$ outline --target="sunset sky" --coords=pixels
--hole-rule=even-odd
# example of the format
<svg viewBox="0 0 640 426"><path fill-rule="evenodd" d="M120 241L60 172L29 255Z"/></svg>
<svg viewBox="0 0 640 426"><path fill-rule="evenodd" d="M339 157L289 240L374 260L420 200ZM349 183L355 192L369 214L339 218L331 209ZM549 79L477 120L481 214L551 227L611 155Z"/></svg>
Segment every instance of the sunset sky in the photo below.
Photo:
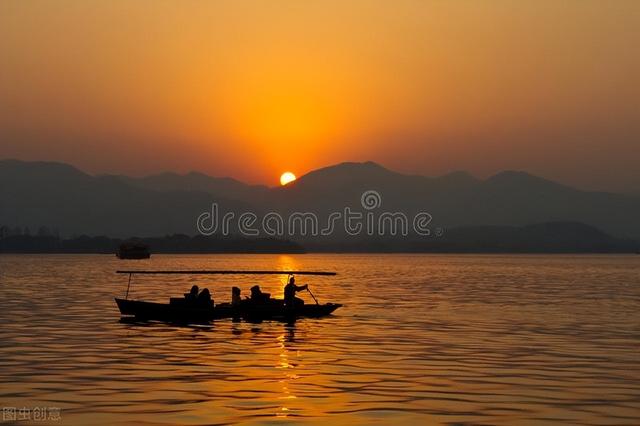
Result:
<svg viewBox="0 0 640 426"><path fill-rule="evenodd" d="M6 1L0 2L0 158L65 161L91 173L147 174L168 170L182 172L197 170L216 176L232 176L251 183L277 184L280 174L288 169L298 175L336 162L373 160L400 172L430 175L465 169L481 178L504 169L519 169L580 187L640 192L640 1L539 0L469 1L145 1Z"/></svg>

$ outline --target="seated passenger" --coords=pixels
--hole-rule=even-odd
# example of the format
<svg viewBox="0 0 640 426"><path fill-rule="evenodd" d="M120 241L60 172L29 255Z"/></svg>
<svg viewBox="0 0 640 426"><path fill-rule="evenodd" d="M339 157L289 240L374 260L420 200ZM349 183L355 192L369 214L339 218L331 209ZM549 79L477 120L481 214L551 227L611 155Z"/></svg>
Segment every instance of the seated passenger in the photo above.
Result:
<svg viewBox="0 0 640 426"><path fill-rule="evenodd" d="M213 300L209 291L207 287L197 296L197 300L196 302L198 306L198 307L207 308L213 308L214 305Z"/></svg>
<svg viewBox="0 0 640 426"><path fill-rule="evenodd" d="M197 285L193 285L189 293L185 293L184 295L187 302L195 302L197 298L199 290L198 286Z"/></svg>
<svg viewBox="0 0 640 426"><path fill-rule="evenodd" d="M235 287L232 287L232 297L231 302L232 306L238 306L241 302L241 289L238 287L233 286Z"/></svg>
<svg viewBox="0 0 640 426"><path fill-rule="evenodd" d="M254 302L265 302L269 300L270 298L270 294L268 293L263 293L261 290L259 285L254 285L256 286L251 287L251 300Z"/></svg>

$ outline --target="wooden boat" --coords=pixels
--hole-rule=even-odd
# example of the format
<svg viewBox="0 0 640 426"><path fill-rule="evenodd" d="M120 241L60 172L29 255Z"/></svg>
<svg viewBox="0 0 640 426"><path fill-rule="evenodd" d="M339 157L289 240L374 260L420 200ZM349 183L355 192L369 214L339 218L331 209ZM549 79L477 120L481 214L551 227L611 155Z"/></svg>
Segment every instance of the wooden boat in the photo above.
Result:
<svg viewBox="0 0 640 426"><path fill-rule="evenodd" d="M148 259L151 255L149 246L140 242L127 242L120 244L117 250L116 255L119 259Z"/></svg>
<svg viewBox="0 0 640 426"><path fill-rule="evenodd" d="M316 304L307 304L291 309L286 308L280 299L277 303L262 305L252 305L249 301L245 301L237 308L228 303L223 303L212 308L203 308L184 306L176 306L171 304L114 298L122 315L134 317L141 320L154 320L172 322L207 322L220 319L230 318L251 320L284 320L302 318L320 318L330 314L343 305L334 303Z"/></svg>
<svg viewBox="0 0 640 426"><path fill-rule="evenodd" d="M343 305L335 303L326 303L306 304L294 307L286 307L282 299L271 299L257 303L249 299L242 301L238 304L223 303L210 306L204 306L188 301L184 298L170 298L169 303L161 303L138 300L129 300L128 295L131 283L131 277L135 274L242 274L261 275L271 274L294 275L337 275L331 272L283 271L117 271L117 273L129 274L129 282L126 293L125 298L115 298L116 303L123 317L131 317L141 320L155 320L171 322L201 323L225 318L242 319L249 321L276 320L294 320L298 318L319 318L329 315Z"/></svg>

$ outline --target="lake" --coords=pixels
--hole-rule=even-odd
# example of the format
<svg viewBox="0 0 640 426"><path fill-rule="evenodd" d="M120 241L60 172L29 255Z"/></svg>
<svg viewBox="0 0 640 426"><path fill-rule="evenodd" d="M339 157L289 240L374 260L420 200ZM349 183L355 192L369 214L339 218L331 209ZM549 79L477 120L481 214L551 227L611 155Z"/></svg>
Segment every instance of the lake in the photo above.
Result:
<svg viewBox="0 0 640 426"><path fill-rule="evenodd" d="M156 256L144 261L121 261L105 255L0 255L0 401L5 417L14 415L38 424L232 424L407 424L640 424L640 256L446 255L307 255L232 255ZM275 322L255 324L222 320L207 326L180 327L159 323L122 323L113 296L123 296L128 278L113 271L120 269L297 269L337 271L337 277L298 277L298 284L307 283L319 301L345 303L331 318L301 320L292 325ZM241 286L244 295L257 282L273 296L281 297L284 276L134 276L130 297L160 301L187 291L194 283L210 289L216 302L230 301L232 284ZM50 415L45 423L34 418L44 411ZM314 303L308 294L302 294L307 303Z"/></svg>

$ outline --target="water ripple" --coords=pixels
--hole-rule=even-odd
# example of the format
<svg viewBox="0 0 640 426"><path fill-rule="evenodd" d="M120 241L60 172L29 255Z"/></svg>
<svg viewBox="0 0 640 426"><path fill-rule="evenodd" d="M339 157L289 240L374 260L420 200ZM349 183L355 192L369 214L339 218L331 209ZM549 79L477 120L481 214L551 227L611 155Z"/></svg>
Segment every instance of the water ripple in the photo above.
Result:
<svg viewBox="0 0 640 426"><path fill-rule="evenodd" d="M346 303L332 318L299 321L293 325L267 322L254 324L220 321L208 326L179 327L162 323L121 321L112 297L121 295L126 281L112 273L123 264L110 256L0 256L0 398L4 407L60 407L63 424L279 424L286 423L387 424L392 423L466 425L499 424L640 424L640 259L636 256L484 256L362 255L246 256L155 256L132 266L153 269L323 269L339 271L337 278L317 277L309 281L318 299ZM182 292L196 282L213 290L215 300L224 302L237 282L228 277L171 277L135 278L132 297L159 301ZM261 284L267 292L281 296L281 277L267 277ZM239 282L245 290L255 283L255 278Z"/></svg>

